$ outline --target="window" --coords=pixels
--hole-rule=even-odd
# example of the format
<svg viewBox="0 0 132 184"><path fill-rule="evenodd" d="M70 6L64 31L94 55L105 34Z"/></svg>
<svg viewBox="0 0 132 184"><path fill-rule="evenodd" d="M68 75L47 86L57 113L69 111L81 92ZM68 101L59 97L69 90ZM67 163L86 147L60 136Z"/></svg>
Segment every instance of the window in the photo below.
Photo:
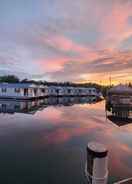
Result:
<svg viewBox="0 0 132 184"><path fill-rule="evenodd" d="M68 93L71 93L71 91L72 90L68 89Z"/></svg>
<svg viewBox="0 0 132 184"><path fill-rule="evenodd" d="M15 88L15 92L18 93L20 93L20 88Z"/></svg>
<svg viewBox="0 0 132 184"><path fill-rule="evenodd" d="M89 93L93 92L91 91L93 90L89 89Z"/></svg>
<svg viewBox="0 0 132 184"><path fill-rule="evenodd" d="M6 93L7 89L5 88L3 88L1 89L2 93Z"/></svg>
<svg viewBox="0 0 132 184"><path fill-rule="evenodd" d="M42 92L45 93L47 91L44 89L42 89Z"/></svg>
<svg viewBox="0 0 132 184"><path fill-rule="evenodd" d="M59 93L59 89L56 89L56 93Z"/></svg>

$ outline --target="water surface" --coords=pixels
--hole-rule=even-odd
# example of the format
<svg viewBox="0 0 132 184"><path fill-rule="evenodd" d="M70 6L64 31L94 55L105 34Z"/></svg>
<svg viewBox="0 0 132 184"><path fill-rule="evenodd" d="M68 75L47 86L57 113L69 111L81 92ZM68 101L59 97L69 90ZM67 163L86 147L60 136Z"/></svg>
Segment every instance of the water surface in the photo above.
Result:
<svg viewBox="0 0 132 184"><path fill-rule="evenodd" d="M132 124L130 123L120 127L115 124L106 118L104 101L95 103L95 99L83 98L79 99L71 98L67 99L52 99L50 100L30 102L20 102L0 101L0 174L0 183L5 184L30 184L28 183L37 184L72 184L74 183L79 184L86 183L84 175L84 167L86 160L86 146L89 141L98 141L106 145L109 150L109 183L132 176Z"/></svg>

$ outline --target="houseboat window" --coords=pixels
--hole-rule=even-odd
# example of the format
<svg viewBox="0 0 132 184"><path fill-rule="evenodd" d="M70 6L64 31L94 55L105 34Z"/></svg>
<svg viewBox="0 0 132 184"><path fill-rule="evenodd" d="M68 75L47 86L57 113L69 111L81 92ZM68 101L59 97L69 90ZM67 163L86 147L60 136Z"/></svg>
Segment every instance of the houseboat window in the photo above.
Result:
<svg viewBox="0 0 132 184"><path fill-rule="evenodd" d="M59 93L59 89L56 89L56 93Z"/></svg>
<svg viewBox="0 0 132 184"><path fill-rule="evenodd" d="M68 89L68 93L72 92L70 91L72 90Z"/></svg>
<svg viewBox="0 0 132 184"><path fill-rule="evenodd" d="M42 92L45 93L47 91L44 89L42 89Z"/></svg>
<svg viewBox="0 0 132 184"><path fill-rule="evenodd" d="M1 91L2 93L6 93L7 89L6 88L2 88Z"/></svg>
<svg viewBox="0 0 132 184"><path fill-rule="evenodd" d="M20 93L20 88L15 88L15 93Z"/></svg>
<svg viewBox="0 0 132 184"><path fill-rule="evenodd" d="M26 88L24 88L24 96L28 96L28 89Z"/></svg>
<svg viewBox="0 0 132 184"><path fill-rule="evenodd" d="M6 104L2 104L1 107L3 112L6 112L7 108L7 105Z"/></svg>

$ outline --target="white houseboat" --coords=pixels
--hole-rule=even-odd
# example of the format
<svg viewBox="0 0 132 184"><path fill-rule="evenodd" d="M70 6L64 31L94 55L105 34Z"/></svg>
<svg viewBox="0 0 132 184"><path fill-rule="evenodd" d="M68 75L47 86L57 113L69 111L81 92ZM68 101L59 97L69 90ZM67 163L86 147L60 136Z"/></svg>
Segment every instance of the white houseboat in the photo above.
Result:
<svg viewBox="0 0 132 184"><path fill-rule="evenodd" d="M132 106L132 88L129 87L125 85L120 85L116 86L112 88L108 91L107 98L107 102L111 104L113 106Z"/></svg>
<svg viewBox="0 0 132 184"><path fill-rule="evenodd" d="M90 96L101 97L102 95L102 94L97 92L96 88L88 87L81 87L65 86L49 86L47 87L48 89L48 96L61 96L59 97L64 96Z"/></svg>
<svg viewBox="0 0 132 184"><path fill-rule="evenodd" d="M99 93L101 94L99 94L96 89L97 88L89 87L77 87L75 90L77 91L75 92L77 95L78 96L94 96L98 97L103 94Z"/></svg>
<svg viewBox="0 0 132 184"><path fill-rule="evenodd" d="M113 115L116 116L123 118L125 117L126 118L130 116L132 111L132 88L127 86L128 85L119 85L117 86L116 86L110 89L108 92L106 100L106 111L107 109L110 113L111 111Z"/></svg>
<svg viewBox="0 0 132 184"><path fill-rule="evenodd" d="M48 95L46 96L57 96L58 92L58 90L56 86L48 86Z"/></svg>
<svg viewBox="0 0 132 184"><path fill-rule="evenodd" d="M45 86L40 86L30 83L0 83L0 98L6 98L23 99L31 99L36 98L43 97L45 93Z"/></svg>
<svg viewBox="0 0 132 184"><path fill-rule="evenodd" d="M54 97L61 96L75 96L74 91L74 87L69 86L71 87L67 86L68 87L60 86L48 86L48 96L56 96Z"/></svg>
<svg viewBox="0 0 132 184"><path fill-rule="evenodd" d="M96 88L86 87L82 87L64 86L54 86L48 85L50 86L44 85L38 85L31 83L0 83L0 98L6 98L23 99L30 99L47 97L54 96L54 97L71 96L92 96L99 97L99 93L97 92Z"/></svg>

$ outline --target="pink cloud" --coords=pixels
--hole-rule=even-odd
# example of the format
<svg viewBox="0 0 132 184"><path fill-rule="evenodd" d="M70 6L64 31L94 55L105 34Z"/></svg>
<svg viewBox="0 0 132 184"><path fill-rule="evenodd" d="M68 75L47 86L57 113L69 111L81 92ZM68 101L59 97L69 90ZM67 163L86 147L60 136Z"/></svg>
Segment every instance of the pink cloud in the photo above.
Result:
<svg viewBox="0 0 132 184"><path fill-rule="evenodd" d="M130 64L131 58L131 54L126 52L119 52L118 49L123 41L132 35L132 29L128 23L128 19L132 14L132 5L129 1L125 2L121 1L112 1L107 2L102 0L101 2L96 0L92 1L88 1L85 5L81 0L79 4L77 2L77 7L84 11L84 14L82 13L75 17L76 13L72 16L66 15L66 16L70 22L66 22L66 26L69 27L69 34L71 29L72 33L78 34L79 33L81 38L81 34L93 26L97 27L97 32L99 32L99 38L96 39L93 45L88 44L83 44L83 38L80 42L76 40L76 37L69 37L65 35L65 30L58 31L58 28L55 33L52 31L42 35L39 37L39 41L40 45L45 48L49 50L48 56L43 56L36 61L38 64L41 71L49 74L51 79L60 80L69 80L81 82L87 82L91 80L98 81L98 82L102 80L107 83L109 79L109 75L117 76L120 72L126 69L131 66ZM74 20L75 18L75 24L81 24L76 31L70 26ZM86 11L89 4L91 4L90 11ZM65 4L69 7L69 2ZM72 3L73 8L76 4ZM62 25L65 25L65 19L63 23ZM89 32L87 33L88 37L89 37ZM72 11L69 12L72 14Z"/></svg>
<svg viewBox="0 0 132 184"><path fill-rule="evenodd" d="M71 52L80 54L81 58L83 56L87 56L89 55L93 57L96 57L97 56L93 50L90 46L84 46L63 35L59 34L57 35L47 35L46 37L42 37L40 41L45 44L45 43L51 47L56 48L54 49L59 49L61 51L67 52Z"/></svg>
<svg viewBox="0 0 132 184"><path fill-rule="evenodd" d="M36 62L40 65L41 71L52 72L58 71L63 69L63 66L67 63L71 61L77 63L75 62L80 62L82 63L87 61L88 62L98 58L99 56L99 54L92 49L92 48L81 45L73 41L65 36L59 35L52 35L45 37L41 38L41 40L42 44L46 44L53 49L58 50L60 51L60 55L49 58L43 58ZM71 56L68 56L67 52L71 53L70 52L72 53ZM72 55L73 53L73 57Z"/></svg>
<svg viewBox="0 0 132 184"><path fill-rule="evenodd" d="M69 59L64 57L57 57L59 58L48 59L44 58L38 61L37 61L40 67L40 70L43 72L54 72L58 71L62 69L64 64L67 62L68 62Z"/></svg>
<svg viewBox="0 0 132 184"><path fill-rule="evenodd" d="M131 15L132 17L132 4L130 3L120 3L119 1L115 1L117 2L113 3L112 7L106 15L102 17L102 20L100 24L100 30L103 34L103 36L100 41L99 44L100 44L104 47L114 48L118 48L119 44L125 39L132 35L132 28L128 23L128 19ZM102 45L101 43L102 41Z"/></svg>

